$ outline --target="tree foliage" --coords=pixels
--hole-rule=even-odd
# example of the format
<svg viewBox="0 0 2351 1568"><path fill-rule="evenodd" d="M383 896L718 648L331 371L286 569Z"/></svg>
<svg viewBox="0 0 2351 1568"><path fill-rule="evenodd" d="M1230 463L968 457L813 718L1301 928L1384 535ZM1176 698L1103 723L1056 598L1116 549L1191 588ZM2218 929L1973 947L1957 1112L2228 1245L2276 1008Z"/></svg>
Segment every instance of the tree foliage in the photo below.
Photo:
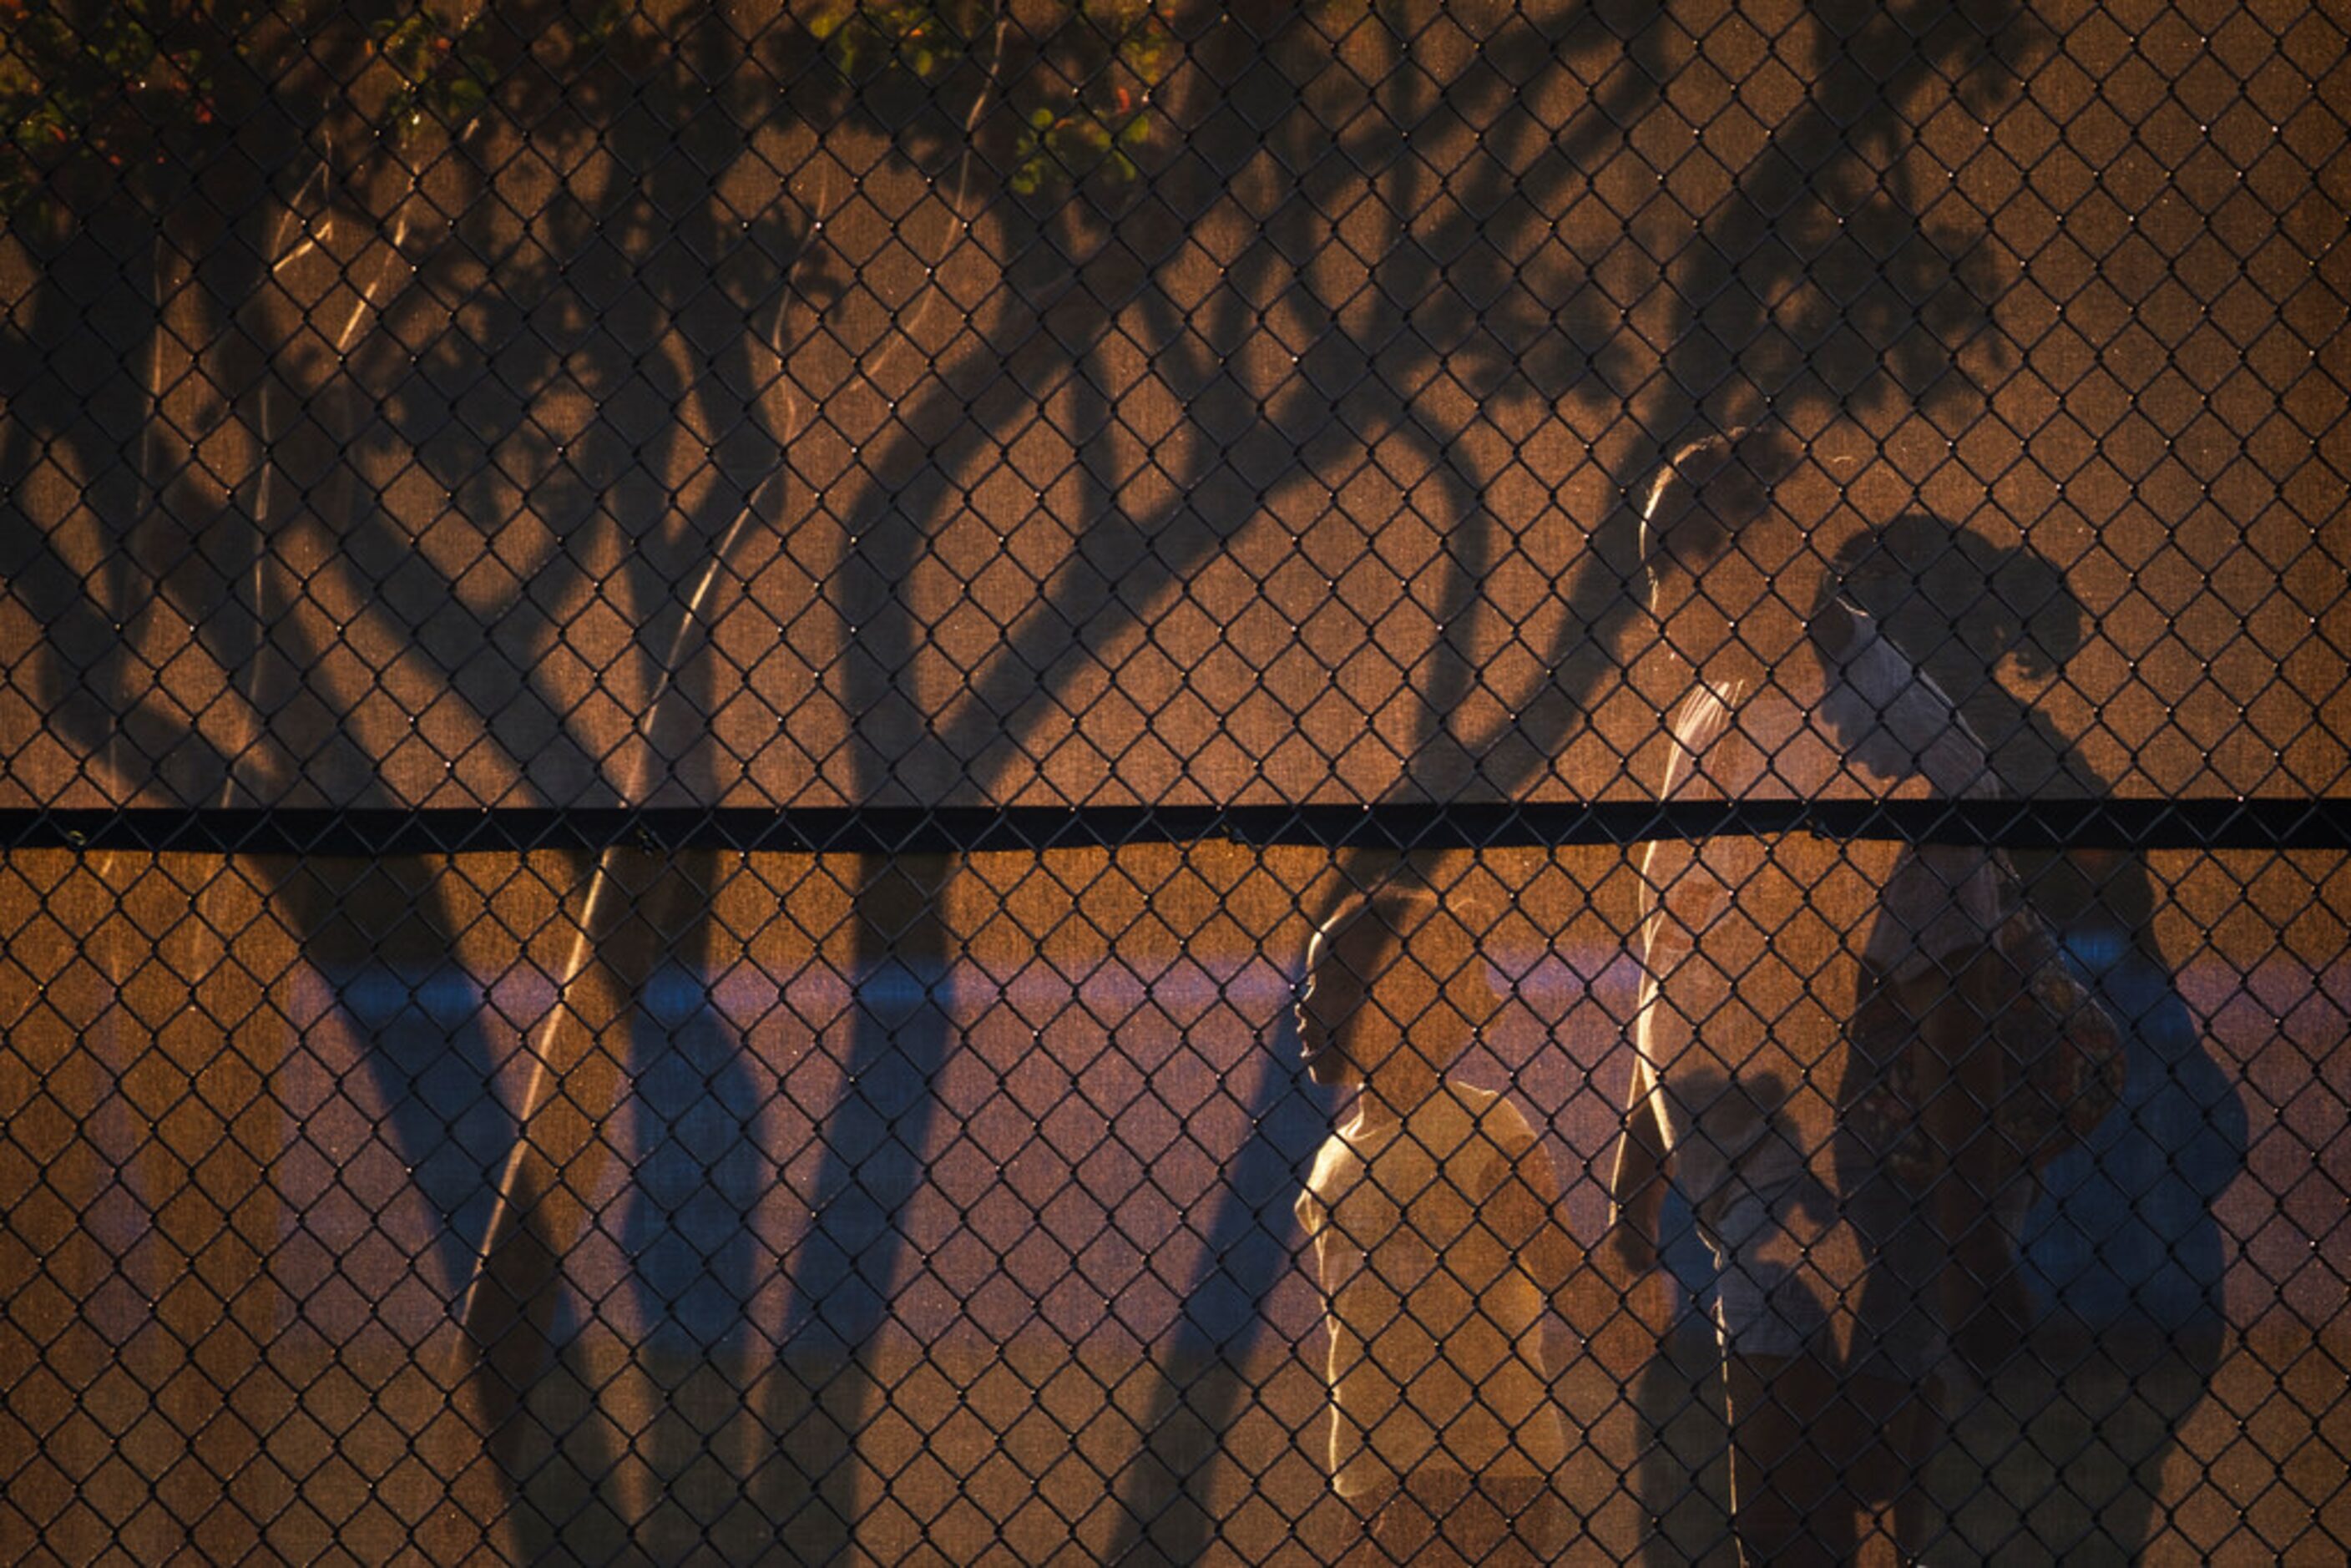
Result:
<svg viewBox="0 0 2351 1568"><path fill-rule="evenodd" d="M311 0L0 0L0 213L38 204L81 208L116 189L155 206L228 143L235 126L271 108L313 128L340 120L345 144L385 143L408 155L466 131L527 59L549 53L579 62L647 23L625 0L510 9L452 0L382 0L355 5ZM1026 26L976 0L823 0L804 23L829 66L852 95L879 89L892 81L927 90L967 76L971 91L999 96L1016 109L1019 128L1003 176L1013 192L1033 196L1094 175L1122 184L1139 177L1135 155L1151 136L1153 95L1176 69L1181 45L1165 12L1152 0L1072 0L1027 11ZM544 11L520 23L511 11Z"/></svg>
<svg viewBox="0 0 2351 1568"><path fill-rule="evenodd" d="M1008 97L1019 124L1005 178L1013 193L1030 197L1094 176L1121 186L1140 178L1136 152L1152 138L1152 99L1176 70L1182 47L1169 12L1155 0L1078 0L1024 10L1017 20L1004 5L919 0L830 0L809 19L810 33L822 43L827 59L847 83L864 89L893 72L929 86L941 85L961 69L977 69L984 88Z"/></svg>
<svg viewBox="0 0 2351 1568"><path fill-rule="evenodd" d="M201 160L223 137L225 96L234 100L254 78L249 66L270 47L280 8L263 0L136 0L76 4L69 0L0 0L0 120L7 130L0 150L0 210L14 209L42 191L64 193L101 171L147 187Z"/></svg>

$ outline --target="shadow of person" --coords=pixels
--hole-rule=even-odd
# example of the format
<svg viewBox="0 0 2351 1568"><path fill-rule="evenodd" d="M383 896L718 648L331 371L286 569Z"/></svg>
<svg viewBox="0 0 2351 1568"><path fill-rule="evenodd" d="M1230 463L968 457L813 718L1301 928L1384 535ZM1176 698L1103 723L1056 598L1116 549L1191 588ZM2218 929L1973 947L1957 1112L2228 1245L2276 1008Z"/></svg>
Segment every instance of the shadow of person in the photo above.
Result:
<svg viewBox="0 0 2351 1568"><path fill-rule="evenodd" d="M1955 1414L1972 1433L1964 1448L1996 1458L2029 1442L2045 1452L2053 1472L2040 1506L2088 1514L2101 1552L2137 1553L2158 1518L2161 1470L2182 1421L2206 1391L2221 1351L2224 1240L2212 1207L2245 1163L2246 1114L2175 982L2152 928L2158 892L2141 854L2102 849L2011 852L2026 897L2123 1030L2127 1061L2124 1102L2087 1140L2050 1163L2029 1209L2015 1217L2007 1290L1985 1293L1992 1323L1959 1324L1959 1350L2001 1393ZM1838 551L1830 580L1949 694L1983 744L2008 795L2018 799L2098 797L2111 783L2072 738L2002 676L2027 689L2056 679L2085 639L2089 615L2055 564L2022 545L2003 545L1924 512L1909 512L1853 538ZM1954 1503L1962 1534L2013 1529L2014 1522L1968 1517L1997 1505L2000 1489L1981 1486ZM2029 1338L1984 1331L2013 1313L2032 1323Z"/></svg>

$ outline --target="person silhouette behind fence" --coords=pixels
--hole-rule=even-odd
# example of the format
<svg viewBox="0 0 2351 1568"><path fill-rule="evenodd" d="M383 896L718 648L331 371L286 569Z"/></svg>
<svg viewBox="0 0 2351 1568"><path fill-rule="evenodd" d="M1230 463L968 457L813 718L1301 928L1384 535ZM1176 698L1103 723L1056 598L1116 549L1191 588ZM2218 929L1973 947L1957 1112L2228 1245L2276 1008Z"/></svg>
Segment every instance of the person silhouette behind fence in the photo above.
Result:
<svg viewBox="0 0 2351 1568"><path fill-rule="evenodd" d="M2159 892L2142 852L2106 846L2010 852L2025 900L2059 938L2120 1030L2129 1092L2093 1142L2049 1167L2044 1184L2022 1179L2001 1195L2006 1256L1973 1325L1955 1325L1964 1361L1987 1380L2029 1349L2026 1322L2058 1341L2075 1324L2101 1336L2101 1352L2086 1363L2132 1368L2135 1397L2100 1416L2095 1440L2121 1460L2118 1479L2062 1469L2050 1495L2056 1508L2093 1510L2105 1539L2097 1549L2136 1556L2162 1521L2158 1478L2182 1423L2202 1399L2223 1345L2226 1246L2213 1206L2243 1167L2246 1112L2178 984L2156 932ZM2112 787L2074 736L2001 678L2010 667L2027 688L2047 687L2085 647L2092 617L2058 565L2021 540L2003 543L1920 509L1876 524L1842 544L1834 560L1836 591L1874 616L1907 656L1947 691L1987 745L2004 787L2016 797L2104 798Z"/></svg>
<svg viewBox="0 0 2351 1568"><path fill-rule="evenodd" d="M1646 847L1635 1084L1613 1184L1616 1212L1600 1262L1628 1293L1653 1292L1662 1197L1668 1176L1684 1190L1714 1264L1715 1312L1729 1397L1734 1533L1748 1562L1849 1562L1865 1525L1890 1501L1899 1546L1914 1556L1928 1544L1923 1471L1941 1430L1929 1388L1954 1322L1973 1318L1970 1267L1996 1254L1999 1196L2058 1146L2065 1116L2099 1114L2115 1087L2073 1071L2104 1052L2071 1053L2060 1011L2084 1006L1997 855L1977 846L1829 839L1790 831L1661 841ZM1644 505L1643 560L1665 650L1695 678L1672 715L1663 799L1959 799L1999 792L1982 747L1949 699L1853 604L1825 591L1824 539L1859 528L1836 481L1783 433L1763 429L1711 436L1680 451L1651 485Z"/></svg>
<svg viewBox="0 0 2351 1568"><path fill-rule="evenodd" d="M1343 904L1311 936L1295 1012L1305 1065L1315 1082L1357 1090L1351 1112L1322 1146L1296 1206L1326 1304L1331 1415L1327 1457L1336 1490L1364 1524L1348 1563L1506 1563L1546 1562L1562 1542L1564 1514L1551 1482L1566 1452L1541 1342L1546 1312L1576 1265L1575 1247L1558 1220L1556 1173L1524 1114L1501 1095L1450 1078L1447 1071L1496 1001L1468 929L1426 886L1394 884Z"/></svg>

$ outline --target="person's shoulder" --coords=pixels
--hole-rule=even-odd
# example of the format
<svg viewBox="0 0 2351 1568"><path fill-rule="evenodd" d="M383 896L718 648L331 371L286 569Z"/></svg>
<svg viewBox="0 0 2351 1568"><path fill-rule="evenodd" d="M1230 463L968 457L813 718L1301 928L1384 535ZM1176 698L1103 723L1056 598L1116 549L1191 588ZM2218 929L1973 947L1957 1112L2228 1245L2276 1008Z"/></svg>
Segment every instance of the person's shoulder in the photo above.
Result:
<svg viewBox="0 0 2351 1568"><path fill-rule="evenodd" d="M1499 1092L1448 1075L1441 1080L1443 1091L1458 1104L1475 1117L1481 1117L1497 1106L1508 1107L1507 1098Z"/></svg>
<svg viewBox="0 0 2351 1568"><path fill-rule="evenodd" d="M1510 1148L1518 1148L1534 1141L1531 1124L1523 1112L1510 1097L1500 1092L1449 1078L1444 1081L1445 1091L1483 1139Z"/></svg>
<svg viewBox="0 0 2351 1568"><path fill-rule="evenodd" d="M1329 1204L1357 1179L1364 1163L1362 1155L1342 1133L1332 1132L1324 1138L1310 1167L1305 1188L1306 1194Z"/></svg>
<svg viewBox="0 0 2351 1568"><path fill-rule="evenodd" d="M1700 679L1678 702L1667 722L1670 742L1658 788L1659 798L1731 798L1741 792L1756 769L1757 750L1746 742L1737 717L1750 696L1743 681L1717 686Z"/></svg>
<svg viewBox="0 0 2351 1568"><path fill-rule="evenodd" d="M1669 735L1683 750L1693 753L1702 752L1729 728L1731 712L1741 693L1736 685L1725 690L1700 679L1677 701L1667 719Z"/></svg>

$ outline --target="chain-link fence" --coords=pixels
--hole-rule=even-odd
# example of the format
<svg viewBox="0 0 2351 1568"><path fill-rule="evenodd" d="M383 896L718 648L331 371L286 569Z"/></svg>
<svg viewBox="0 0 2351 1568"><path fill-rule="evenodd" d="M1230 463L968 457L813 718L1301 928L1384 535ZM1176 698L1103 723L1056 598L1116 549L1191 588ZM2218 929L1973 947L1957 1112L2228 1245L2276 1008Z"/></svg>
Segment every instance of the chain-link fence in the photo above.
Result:
<svg viewBox="0 0 2351 1568"><path fill-rule="evenodd" d="M1220 7L1137 0L539 3L0 3L0 1540L10 1561L1437 1561L1428 1535L1573 1561L1931 1560L2339 1562L2351 1544L2351 864L2344 16L2298 5L1349 0Z"/></svg>

